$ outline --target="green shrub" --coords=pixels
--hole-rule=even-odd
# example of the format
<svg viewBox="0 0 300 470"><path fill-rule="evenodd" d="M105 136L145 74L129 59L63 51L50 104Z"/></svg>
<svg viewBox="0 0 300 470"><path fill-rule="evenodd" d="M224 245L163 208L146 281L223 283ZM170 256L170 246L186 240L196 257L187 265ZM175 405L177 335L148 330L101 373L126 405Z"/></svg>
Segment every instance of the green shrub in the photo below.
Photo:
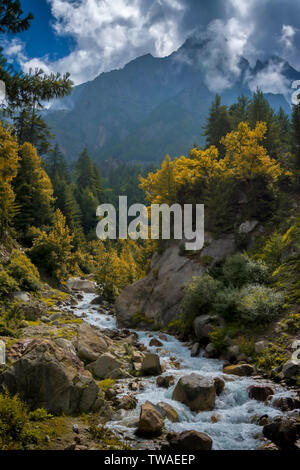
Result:
<svg viewBox="0 0 300 470"><path fill-rule="evenodd" d="M258 368L266 371L271 374L273 370L277 367L283 366L286 361L288 360L288 356L286 352L280 346L276 345L270 345L267 349L257 356L255 361Z"/></svg>
<svg viewBox="0 0 300 470"><path fill-rule="evenodd" d="M52 418L52 415L47 413L47 411L46 410L42 408L43 409L37 409L29 413L29 417L30 421L37 422L41 422L46 421L51 418Z"/></svg>
<svg viewBox="0 0 300 470"><path fill-rule="evenodd" d="M8 309L5 314L5 320L8 326L14 328L19 328L20 322L25 319L24 312L22 306L22 305L17 302L12 302L14 303L11 303Z"/></svg>
<svg viewBox="0 0 300 470"><path fill-rule="evenodd" d="M98 383L99 389L105 393L110 389L115 387L116 383L115 380L111 379L106 379L99 382Z"/></svg>
<svg viewBox="0 0 300 470"><path fill-rule="evenodd" d="M222 288L222 284L208 275L201 277L195 277L186 290L181 305L183 315L183 319L188 329L192 326L194 319L199 315L205 314L211 311L217 292Z"/></svg>
<svg viewBox="0 0 300 470"><path fill-rule="evenodd" d="M11 397L8 393L1 395L0 393L0 450L22 449L27 445L33 443L37 443L38 437L32 429L29 420L27 406L22 402L18 396Z"/></svg>
<svg viewBox="0 0 300 470"><path fill-rule="evenodd" d="M10 328L3 322L1 320L0 325L0 336L14 338L16 337L16 332L14 331Z"/></svg>
<svg viewBox="0 0 300 470"><path fill-rule="evenodd" d="M14 250L11 255L7 267L7 271L10 276L16 280L21 290L38 291L41 286L39 280L39 273L37 269L31 262L26 255L21 252L17 250Z"/></svg>
<svg viewBox="0 0 300 470"><path fill-rule="evenodd" d="M273 289L259 285L250 285L245 287L240 291L240 295L237 302L237 311L239 318L247 323L267 324L271 322L281 311L284 301L284 297L282 293L278 293Z"/></svg>
<svg viewBox="0 0 300 470"><path fill-rule="evenodd" d="M227 349L227 345L225 340L227 335L226 329L222 328L215 328L210 334L210 342L213 344L214 348L219 354L223 352Z"/></svg>
<svg viewBox="0 0 300 470"><path fill-rule="evenodd" d="M263 261L258 261L250 259L248 255L239 253L227 258L223 267L223 272L224 278L227 284L236 287L241 287L248 284L253 284L257 283L259 284L268 283L270 276L269 269Z"/></svg>
<svg viewBox="0 0 300 470"><path fill-rule="evenodd" d="M0 299L2 300L9 296L11 294L19 289L18 284L6 271L2 270L1 272L0 270Z"/></svg>
<svg viewBox="0 0 300 470"><path fill-rule="evenodd" d="M231 320L237 315L237 303L240 292L239 290L235 288L229 287L222 290L217 293L215 299L214 304L214 308L217 313L221 315L226 319Z"/></svg>

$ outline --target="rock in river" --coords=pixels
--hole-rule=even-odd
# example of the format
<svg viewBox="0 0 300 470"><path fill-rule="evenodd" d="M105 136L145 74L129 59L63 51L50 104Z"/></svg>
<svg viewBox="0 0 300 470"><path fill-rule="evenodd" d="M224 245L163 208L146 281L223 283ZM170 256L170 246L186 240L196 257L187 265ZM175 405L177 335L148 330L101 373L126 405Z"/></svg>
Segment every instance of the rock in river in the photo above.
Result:
<svg viewBox="0 0 300 470"><path fill-rule="evenodd" d="M160 435L163 429L164 425L164 418L160 411L150 402L148 401L142 405L141 410L139 421L138 430L138 434L144 436L155 436Z"/></svg>
<svg viewBox="0 0 300 470"><path fill-rule="evenodd" d="M272 387L265 385L253 385L248 388L249 397L258 401L264 402L268 397L274 395L274 390Z"/></svg>
<svg viewBox="0 0 300 470"><path fill-rule="evenodd" d="M224 372L225 374L234 375L242 377L243 376L250 376L254 374L255 373L255 369L252 365L246 364L238 364L240 365L236 365L228 366L224 367Z"/></svg>
<svg viewBox="0 0 300 470"><path fill-rule="evenodd" d="M215 404L216 394L216 389L214 381L211 379L194 373L187 376L182 377L177 384L173 393L173 399L180 402L185 404L193 411L208 411L213 410Z"/></svg>
<svg viewBox="0 0 300 470"><path fill-rule="evenodd" d="M155 354L147 354L144 359L141 366L141 372L143 376L156 376L161 374L162 372L159 356Z"/></svg>
<svg viewBox="0 0 300 470"><path fill-rule="evenodd" d="M110 378L111 373L115 370L121 368L122 364L121 362L116 359L113 355L109 353L104 353L106 354L101 355L96 361L92 363L87 367L93 374L97 379L101 379Z"/></svg>
<svg viewBox="0 0 300 470"><path fill-rule="evenodd" d="M169 445L172 450L185 451L208 451L212 449L213 444L212 440L208 435L193 430L191 431L184 431L183 433L179 434L172 435L169 440Z"/></svg>

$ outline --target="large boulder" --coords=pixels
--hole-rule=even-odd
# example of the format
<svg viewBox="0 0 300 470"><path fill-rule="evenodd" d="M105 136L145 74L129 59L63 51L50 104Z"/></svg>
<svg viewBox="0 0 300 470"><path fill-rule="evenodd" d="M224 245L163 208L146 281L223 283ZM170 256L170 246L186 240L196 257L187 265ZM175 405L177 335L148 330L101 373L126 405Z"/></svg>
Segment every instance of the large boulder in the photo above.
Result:
<svg viewBox="0 0 300 470"><path fill-rule="evenodd" d="M204 315L196 318L194 322L194 331L196 336L198 340L202 340L209 339L210 335L214 330L217 326L219 328L224 326L224 320L220 317L217 315Z"/></svg>
<svg viewBox="0 0 300 470"><path fill-rule="evenodd" d="M70 355L72 355L72 354L76 356L76 351L75 347L72 342L64 338L57 338L53 340L57 345L63 349Z"/></svg>
<svg viewBox="0 0 300 470"><path fill-rule="evenodd" d="M234 375L242 377L243 376L250 376L255 374L255 370L254 366L247 364L240 364L238 365L233 365L224 367L224 373L230 375Z"/></svg>
<svg viewBox="0 0 300 470"><path fill-rule="evenodd" d="M155 354L147 354L143 360L141 367L141 374L144 376L156 376L161 374L162 372L159 356Z"/></svg>
<svg viewBox="0 0 300 470"><path fill-rule="evenodd" d="M164 427L164 418L161 412L149 401L142 405L141 410L138 427L138 434L144 436L155 436L160 435Z"/></svg>
<svg viewBox="0 0 300 470"><path fill-rule="evenodd" d="M111 374L116 370L121 369L122 363L118 360L110 353L105 353L100 356L96 361L91 363L87 368L97 379L102 379L111 378Z"/></svg>
<svg viewBox="0 0 300 470"><path fill-rule="evenodd" d="M297 376L300 372L300 362L297 360L290 360L284 364L282 371L284 378L290 380L290 379L295 380Z"/></svg>
<svg viewBox="0 0 300 470"><path fill-rule="evenodd" d="M35 340L31 344L22 357L0 375L0 390L4 391L7 390L12 394L19 394L23 400L27 402L32 409L44 408L51 413L56 414L64 413L69 415L78 412L89 412L93 407L98 397L99 389L96 383L89 372L83 369L82 364L76 356L70 354L53 342L48 340Z"/></svg>
<svg viewBox="0 0 300 470"><path fill-rule="evenodd" d="M175 400L185 404L193 411L208 411L213 410L215 405L216 395L216 389L214 381L211 379L194 373L187 376L182 377L178 382L176 386L172 396L173 400Z"/></svg>
<svg viewBox="0 0 300 470"><path fill-rule="evenodd" d="M83 361L87 363L91 362L96 361L98 357L106 351L111 343L110 339L94 329L86 323L82 323L78 329L78 333L76 342L75 346L79 357Z"/></svg>
<svg viewBox="0 0 300 470"><path fill-rule="evenodd" d="M156 405L156 406L164 417L170 421L174 423L179 421L177 420L179 420L177 411L170 405L164 402L161 402Z"/></svg>
<svg viewBox="0 0 300 470"><path fill-rule="evenodd" d="M119 327L129 327L136 326L150 329L158 324L169 325L170 322L180 315L180 304L186 287L192 280L196 276L201 276L205 274L206 270L204 266L196 260L180 255L179 245L174 243L161 254L156 253L152 260L148 275L143 279L132 285L124 289L116 302L117 319ZM206 235L206 240L207 246L201 251L201 256L208 256L212 258L212 263L236 251L234 235L227 235L218 240L214 240Z"/></svg>
<svg viewBox="0 0 300 470"><path fill-rule="evenodd" d="M97 286L95 282L86 279L76 278L72 278L67 281L67 286L69 290L76 292L81 291L85 293L95 293L96 291Z"/></svg>
<svg viewBox="0 0 300 470"><path fill-rule="evenodd" d="M250 398L259 401L263 402L270 396L274 395L274 389L271 387L267 385L253 385L248 388L248 393Z"/></svg>
<svg viewBox="0 0 300 470"><path fill-rule="evenodd" d="M178 451L208 451L212 449L213 441L208 435L193 430L191 431L184 431L183 433L171 435L169 441L170 449Z"/></svg>
<svg viewBox="0 0 300 470"><path fill-rule="evenodd" d="M293 449L296 442L300 435L300 423L299 418L283 417L275 417L272 422L263 427L263 434L266 438L270 440L280 448L283 449Z"/></svg>
<svg viewBox="0 0 300 470"><path fill-rule="evenodd" d="M47 312L48 308L46 303L42 301L30 301L32 302L27 302L22 304L22 310L25 320L30 321L35 321L39 320L44 316L48 313Z"/></svg>

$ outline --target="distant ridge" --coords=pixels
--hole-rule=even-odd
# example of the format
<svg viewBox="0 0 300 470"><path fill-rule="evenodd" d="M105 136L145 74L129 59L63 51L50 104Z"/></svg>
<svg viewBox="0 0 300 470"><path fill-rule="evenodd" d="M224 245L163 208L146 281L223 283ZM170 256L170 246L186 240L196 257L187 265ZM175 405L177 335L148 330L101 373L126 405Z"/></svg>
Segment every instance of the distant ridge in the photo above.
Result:
<svg viewBox="0 0 300 470"><path fill-rule="evenodd" d="M179 50L164 58L156 58L148 54L131 61L122 69L101 74L92 81L76 87L71 96L55 103L55 107L46 112L46 120L55 135L56 139L68 161L73 162L86 145L91 155L97 161L116 159L127 161L156 162L161 161L168 152L172 157L184 154L196 143L200 145L204 143L202 128L215 93L208 89L201 65L201 50L206 44L190 37ZM241 71L239 79L228 89L220 93L224 104L230 105L242 94L251 97L251 92L244 77L255 77L271 66L278 67L290 87L293 80L300 79L300 73L278 57L271 57L267 62L258 61L253 69L246 59L241 58L238 65ZM291 111L290 105L283 94L270 94L265 95L276 112L281 106L287 113Z"/></svg>

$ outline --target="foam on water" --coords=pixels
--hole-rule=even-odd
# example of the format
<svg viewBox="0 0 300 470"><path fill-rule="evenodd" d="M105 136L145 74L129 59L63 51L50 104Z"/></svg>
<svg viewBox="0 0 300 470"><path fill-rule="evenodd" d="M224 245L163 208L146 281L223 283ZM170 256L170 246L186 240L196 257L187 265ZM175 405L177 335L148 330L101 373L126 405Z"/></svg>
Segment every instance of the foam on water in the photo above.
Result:
<svg viewBox="0 0 300 470"><path fill-rule="evenodd" d="M172 423L166 420L166 429L170 431L181 432L185 430L194 430L206 433L212 438L214 450L246 450L257 449L262 442L254 437L261 432L262 428L251 422L254 415L260 416L267 415L273 417L282 414L280 411L257 401L249 399L247 388L251 385L258 383L254 379L231 376L221 396L217 397L215 409L209 412L196 413L191 411L187 406L172 400L172 395L175 385L167 390L156 386L156 378L144 378L145 390L137 394L138 404L137 409L118 414L109 426L126 434L132 436L139 418L141 405L147 401L156 404L163 401L169 404L177 411L179 418L179 423ZM202 356L194 358L190 357L190 350L172 336L167 336L167 340L158 339L163 345L159 353L161 361L166 369L163 375L173 375L177 380L184 375L196 373L213 378L223 375L223 364L221 360L208 359ZM116 320L113 316L100 313L96 307L91 306L91 301L96 297L92 294L84 294L84 297L73 312L80 317L85 313L86 315L85 321L102 329L116 329ZM157 348L149 346L151 339L160 335L159 333L138 332L139 341L145 345L152 353L157 353ZM281 387L272 383L276 395L281 396L290 393ZM170 359L173 355L181 366L180 371L170 364ZM123 394L128 394L127 381L123 381ZM211 422L213 416L220 420L216 423Z"/></svg>

